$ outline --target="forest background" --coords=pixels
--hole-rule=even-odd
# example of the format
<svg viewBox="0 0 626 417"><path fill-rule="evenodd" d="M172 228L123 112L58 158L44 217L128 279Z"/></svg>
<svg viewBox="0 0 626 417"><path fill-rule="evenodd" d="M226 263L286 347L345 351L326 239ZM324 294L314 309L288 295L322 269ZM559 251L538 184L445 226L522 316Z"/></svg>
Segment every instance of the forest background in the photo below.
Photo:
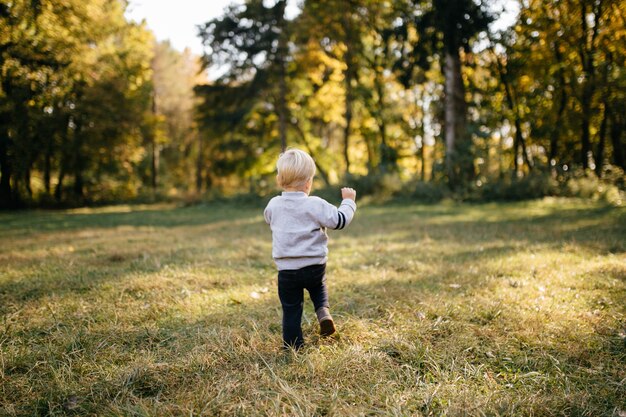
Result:
<svg viewBox="0 0 626 417"><path fill-rule="evenodd" d="M274 192L275 159L282 150L291 146L305 149L317 160L317 188L320 194L340 183L354 186L363 195L385 198L401 196L431 202L448 197L461 200L525 199L552 195L592 197L620 205L624 200L626 105L626 2L615 0L517 1L519 12L511 27L501 28L495 3L471 0L347 0L299 1L296 16L287 16L287 1L250 0L227 7L222 15L197 28L206 53L201 57L175 50L168 42L157 42L146 24L127 19L127 2L120 0L4 0L0 2L0 206L5 208L74 206L115 202L178 199L189 201L239 194L266 196Z"/></svg>

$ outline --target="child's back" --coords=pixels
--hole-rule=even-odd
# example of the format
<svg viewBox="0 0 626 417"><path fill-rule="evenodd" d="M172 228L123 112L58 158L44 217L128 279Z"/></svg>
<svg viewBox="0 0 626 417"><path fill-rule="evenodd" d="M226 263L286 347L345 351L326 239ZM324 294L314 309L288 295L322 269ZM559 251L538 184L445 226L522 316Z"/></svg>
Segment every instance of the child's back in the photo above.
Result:
<svg viewBox="0 0 626 417"><path fill-rule="evenodd" d="M328 255L327 243L328 239L326 228L337 229L342 229L350 223L356 210L356 203L350 199L344 199L339 208L335 207L319 197L307 196L303 191L296 192L284 192L270 201L265 211L266 222L271 226L273 240L272 255L279 270L290 269L298 269L310 265L326 263Z"/></svg>

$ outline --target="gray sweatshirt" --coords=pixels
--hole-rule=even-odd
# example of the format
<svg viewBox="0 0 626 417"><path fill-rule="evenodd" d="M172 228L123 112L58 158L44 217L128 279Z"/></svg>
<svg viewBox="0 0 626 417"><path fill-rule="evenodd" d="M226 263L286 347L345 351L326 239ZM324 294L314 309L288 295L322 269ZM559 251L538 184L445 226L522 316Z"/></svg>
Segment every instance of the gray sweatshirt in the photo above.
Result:
<svg viewBox="0 0 626 417"><path fill-rule="evenodd" d="M326 228L337 229L342 229L350 223L356 210L356 203L350 199L344 199L338 208L318 197L310 196L303 192L283 192L282 195L274 197L268 204L264 211L265 221L271 226L273 245L272 254L278 270L288 270L299 269L307 266L326 263L328 254Z"/></svg>

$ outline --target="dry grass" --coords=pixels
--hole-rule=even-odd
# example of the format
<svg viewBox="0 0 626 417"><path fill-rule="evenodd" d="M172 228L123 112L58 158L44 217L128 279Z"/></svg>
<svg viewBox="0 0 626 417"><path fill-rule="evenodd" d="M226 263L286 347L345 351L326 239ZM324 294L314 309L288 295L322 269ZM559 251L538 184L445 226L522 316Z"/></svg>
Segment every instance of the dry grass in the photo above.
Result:
<svg viewBox="0 0 626 417"><path fill-rule="evenodd" d="M332 307L341 333L335 339L318 340L311 305L306 306L304 324L308 347L299 355L280 352L280 309L276 294L275 272L270 258L271 240L259 209L216 204L186 208L163 206L112 207L61 212L30 212L0 215L0 415L297 415L308 416L509 415L626 416L626 210L574 200L546 200L528 203L472 205L400 205L363 207L348 231L332 234L328 275Z"/></svg>

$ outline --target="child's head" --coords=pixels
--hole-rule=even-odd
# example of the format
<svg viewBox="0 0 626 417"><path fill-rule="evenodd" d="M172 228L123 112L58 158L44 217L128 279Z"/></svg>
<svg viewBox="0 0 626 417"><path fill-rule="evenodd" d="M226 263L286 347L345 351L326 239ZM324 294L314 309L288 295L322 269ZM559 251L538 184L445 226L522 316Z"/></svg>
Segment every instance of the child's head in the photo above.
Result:
<svg viewBox="0 0 626 417"><path fill-rule="evenodd" d="M315 164L310 155L303 151L298 149L290 149L280 155L277 164L277 182L279 187L289 190L296 190L309 192L312 180L316 172Z"/></svg>

